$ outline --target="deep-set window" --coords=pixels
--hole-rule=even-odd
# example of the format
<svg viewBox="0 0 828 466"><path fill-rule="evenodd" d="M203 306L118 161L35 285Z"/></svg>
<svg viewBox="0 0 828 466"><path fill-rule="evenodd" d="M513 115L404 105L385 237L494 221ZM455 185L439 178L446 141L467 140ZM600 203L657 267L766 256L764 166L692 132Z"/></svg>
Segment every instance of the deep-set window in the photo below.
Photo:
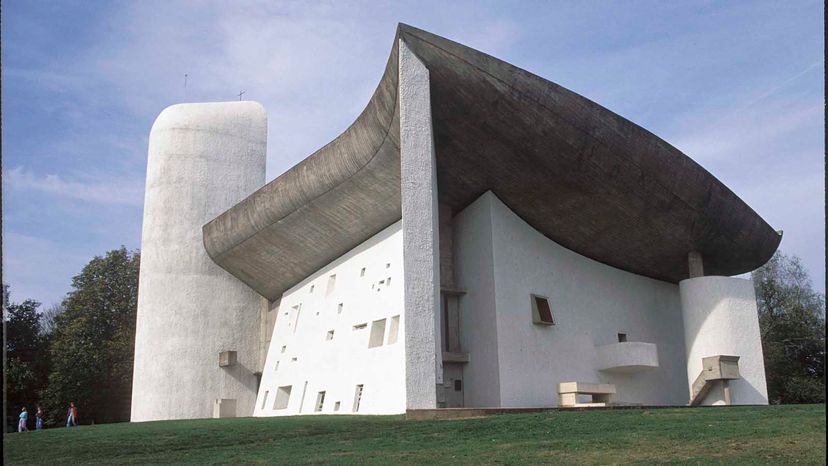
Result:
<svg viewBox="0 0 828 466"><path fill-rule="evenodd" d="M283 409L287 408L292 388L292 386L280 386L277 390L275 399L273 409Z"/></svg>
<svg viewBox="0 0 828 466"><path fill-rule="evenodd" d="M623 333L619 333L617 334L618 340L618 342L627 342L627 334Z"/></svg>
<svg viewBox="0 0 828 466"><path fill-rule="evenodd" d="M352 412L358 412L359 410L360 405L363 392L363 386L364 385L360 384L355 386L355 393L353 407Z"/></svg>
<svg viewBox="0 0 828 466"><path fill-rule="evenodd" d="M386 319L381 319L372 322L371 332L370 334L368 348L372 348L382 346L385 334Z"/></svg>
<svg viewBox="0 0 828 466"><path fill-rule="evenodd" d="M531 295L532 307L532 313L533 323L539 325L553 325L555 324L548 298L546 297L535 295Z"/></svg>
<svg viewBox="0 0 828 466"><path fill-rule="evenodd" d="M315 412L321 412L323 408L324 404L325 396L325 391L321 391L319 392L318 393L315 408Z"/></svg>

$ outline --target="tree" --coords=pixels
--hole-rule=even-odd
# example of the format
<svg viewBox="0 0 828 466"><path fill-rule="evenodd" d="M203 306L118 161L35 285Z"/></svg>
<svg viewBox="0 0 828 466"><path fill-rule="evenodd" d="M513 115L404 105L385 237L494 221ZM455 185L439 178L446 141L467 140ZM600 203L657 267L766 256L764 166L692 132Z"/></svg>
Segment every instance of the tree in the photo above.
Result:
<svg viewBox="0 0 828 466"><path fill-rule="evenodd" d="M38 392L45 384L49 367L45 346L45 340L41 334L40 315L37 311L40 303L29 298L21 303L11 303L9 285L3 285L3 318L6 334L5 343L6 411L5 416L13 416L24 406L31 411L39 403Z"/></svg>
<svg viewBox="0 0 828 466"><path fill-rule="evenodd" d="M41 313L40 323L41 327L41 334L45 337L50 336L54 331L56 327L56 319L64 310L62 304L54 304L42 312Z"/></svg>
<svg viewBox="0 0 828 466"><path fill-rule="evenodd" d="M769 399L773 403L809 403L825 401L824 363L825 359L825 303L823 295L813 290L810 279L799 258L777 252L767 264L752 273L756 293Z"/></svg>
<svg viewBox="0 0 828 466"><path fill-rule="evenodd" d="M92 259L72 281L72 290L63 302L63 312L54 317L54 326L50 348L52 368L44 395L49 422L62 422L68 403L74 401L79 410L78 421L101 423L129 420L131 399L132 370L140 254L122 247Z"/></svg>

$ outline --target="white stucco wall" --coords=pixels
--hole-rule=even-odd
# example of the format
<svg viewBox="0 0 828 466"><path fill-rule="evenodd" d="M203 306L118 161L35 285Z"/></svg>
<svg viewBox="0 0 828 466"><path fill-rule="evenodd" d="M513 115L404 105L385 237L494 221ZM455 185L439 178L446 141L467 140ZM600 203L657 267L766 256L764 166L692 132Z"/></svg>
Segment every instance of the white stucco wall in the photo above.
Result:
<svg viewBox="0 0 828 466"><path fill-rule="evenodd" d="M500 407L500 386L496 308L495 304L494 259L492 251L492 218L491 202L487 199L478 199L453 218L453 252L456 284L467 292L459 300L461 349L470 355L470 362L462 366L465 407Z"/></svg>
<svg viewBox="0 0 828 466"><path fill-rule="evenodd" d="M158 116L150 133L142 236L131 417L133 421L211 417L215 399L236 399L237 415L250 415L256 395L256 377L252 374L257 363L260 296L211 261L203 247L201 226L265 184L266 113L256 102L183 104L170 106ZM219 368L219 352L228 350L238 351L238 363L235 367Z"/></svg>
<svg viewBox="0 0 828 466"><path fill-rule="evenodd" d="M282 296L267 356L254 416L277 416L301 414L352 414L356 385L363 384L363 394L359 409L359 414L393 414L406 412L404 296L403 237L401 222L397 222L287 291ZM381 346L368 348L373 322L384 318L386 323ZM292 386L288 406L283 409L273 409L277 390L281 386ZM391 319L399 315L399 326L395 343L390 342ZM322 412L315 412L315 402L320 391L326 391ZM335 275L334 287L328 290L331 275ZM328 340L327 335L332 329L334 338ZM354 330L360 324L366 324L364 329ZM336 402L340 402L339 410L335 411Z"/></svg>
<svg viewBox="0 0 828 466"><path fill-rule="evenodd" d="M405 343L406 353L406 378L407 406L411 409L436 408L436 385L441 382L443 376L439 327L440 293L439 236L439 215L435 155L432 128L429 71L401 38L399 44L399 90L402 220L406 284L405 295L405 313L408 324Z"/></svg>
<svg viewBox="0 0 828 466"><path fill-rule="evenodd" d="M615 269L575 253L546 238L518 217L491 192L487 192L454 218L457 285L468 292L460 301L461 317L461 337L471 360L464 370L466 406L484 406L497 399L491 392L499 390L500 405L506 407L558 405L557 383L570 381L612 383L616 385L615 401L653 405L680 405L688 402L683 325L678 286ZM617 342L617 333L626 333L629 341L655 343L659 368L633 373L614 373L598 370L601 363L598 347ZM556 323L553 327L536 325L532 322L530 294L548 297ZM489 296L494 296L496 328L487 316L492 312L485 304ZM493 263L493 278L488 280L481 264L489 260Z"/></svg>
<svg viewBox="0 0 828 466"><path fill-rule="evenodd" d="M687 379L690 386L702 371L702 358L717 355L740 356L738 363L740 379L730 381L732 404L767 404L768 400L757 308L754 289L752 280L717 276L708 276L683 280L680 285L687 357ZM720 404L724 402L720 384L716 384L702 404Z"/></svg>

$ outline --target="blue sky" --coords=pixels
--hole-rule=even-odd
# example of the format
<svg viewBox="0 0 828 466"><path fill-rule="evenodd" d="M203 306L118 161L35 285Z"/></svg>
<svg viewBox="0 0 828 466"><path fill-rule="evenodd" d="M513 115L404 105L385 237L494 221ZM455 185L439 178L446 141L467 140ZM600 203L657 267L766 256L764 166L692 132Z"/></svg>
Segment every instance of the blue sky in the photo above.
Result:
<svg viewBox="0 0 828 466"><path fill-rule="evenodd" d="M118 2L4 0L2 12L4 280L12 286L12 300L34 298L47 304L58 303L70 288L72 278L91 257L120 246L139 248L148 131L161 109L178 102L236 100L241 89L245 97L263 103L269 115L267 180L271 180L343 131L364 107L377 84L389 52L397 22L405 22L491 54L580 93L649 130L685 152L730 187L774 227L785 231L781 250L802 257L818 289L824 290L824 114L823 5L821 1L724 2L604 1L564 2L407 2L150 1Z"/></svg>

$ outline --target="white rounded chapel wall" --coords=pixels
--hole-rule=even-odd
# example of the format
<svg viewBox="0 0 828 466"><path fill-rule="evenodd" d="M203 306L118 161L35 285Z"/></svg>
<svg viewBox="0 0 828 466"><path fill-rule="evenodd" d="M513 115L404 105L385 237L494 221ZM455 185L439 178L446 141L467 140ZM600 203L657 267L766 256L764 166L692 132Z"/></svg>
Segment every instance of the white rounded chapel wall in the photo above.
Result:
<svg viewBox="0 0 828 466"><path fill-rule="evenodd" d="M690 387L702 371L702 358L719 355L739 356L738 366L741 379L730 381L732 404L767 404L768 400L756 301L752 280L718 276L704 276L680 281L680 289L686 346L688 387ZM724 404L720 388L713 388L703 404Z"/></svg>
<svg viewBox="0 0 828 466"><path fill-rule="evenodd" d="M150 133L142 236L131 420L138 421L211 417L215 399L236 399L237 415L251 415L256 396L256 377L254 372L259 356L259 309L262 298L238 280L212 262L203 247L202 226L264 185L267 125L264 107L254 102L180 104L166 108L157 118ZM219 353L223 351L237 351L238 363L229 367L219 367Z"/></svg>

